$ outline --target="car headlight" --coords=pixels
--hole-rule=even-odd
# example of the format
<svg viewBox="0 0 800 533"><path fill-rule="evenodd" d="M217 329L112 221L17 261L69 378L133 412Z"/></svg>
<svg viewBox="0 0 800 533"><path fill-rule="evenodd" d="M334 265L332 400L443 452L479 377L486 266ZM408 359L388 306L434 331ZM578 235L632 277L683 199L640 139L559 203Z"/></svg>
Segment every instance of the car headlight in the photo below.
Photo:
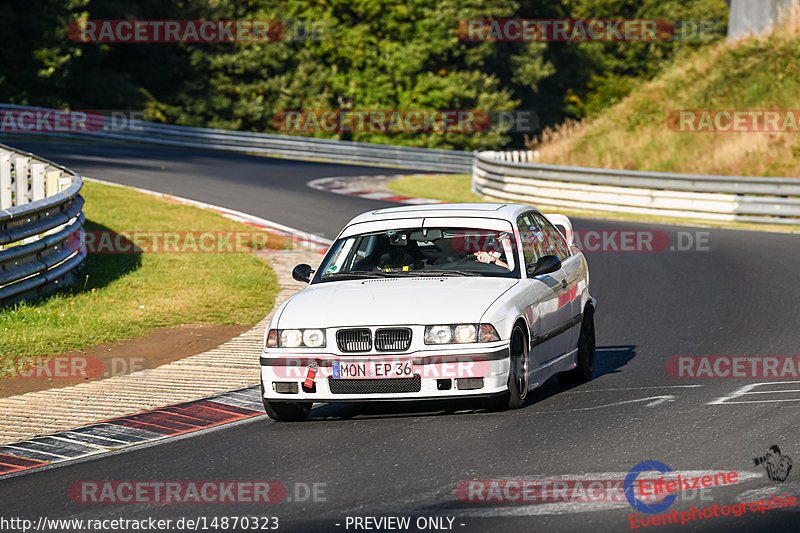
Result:
<svg viewBox="0 0 800 533"><path fill-rule="evenodd" d="M476 329L474 325L458 325L454 327L454 337L456 343L471 343L476 341Z"/></svg>
<svg viewBox="0 0 800 533"><path fill-rule="evenodd" d="M425 344L447 344L452 342L453 337L452 326L441 325L439 326L427 326L425 329L424 340Z"/></svg>
<svg viewBox="0 0 800 533"><path fill-rule="evenodd" d="M298 347L302 345L302 334L301 330L291 329L280 331L280 347L286 347L291 348Z"/></svg>
<svg viewBox="0 0 800 533"><path fill-rule="evenodd" d="M306 329L308 330L303 330L302 335L303 344L308 347L320 347L324 346L325 342L324 331L317 329Z"/></svg>
<svg viewBox="0 0 800 533"><path fill-rule="evenodd" d="M482 343L489 342L495 342L500 340L500 337L495 328L490 324L480 324L479 327L478 342Z"/></svg>
<svg viewBox="0 0 800 533"><path fill-rule="evenodd" d="M480 342L492 342L500 340L496 330L491 324L459 324L455 325L443 325L425 326L424 343L429 345L438 344L464 344Z"/></svg>
<svg viewBox="0 0 800 533"><path fill-rule="evenodd" d="M272 329L268 331L266 346L268 348L296 348L303 347L316 348L325 347L325 335L323 330L319 329L292 329L278 330Z"/></svg>
<svg viewBox="0 0 800 533"><path fill-rule="evenodd" d="M266 347L269 348L278 348L278 331L275 329L270 329L267 336Z"/></svg>

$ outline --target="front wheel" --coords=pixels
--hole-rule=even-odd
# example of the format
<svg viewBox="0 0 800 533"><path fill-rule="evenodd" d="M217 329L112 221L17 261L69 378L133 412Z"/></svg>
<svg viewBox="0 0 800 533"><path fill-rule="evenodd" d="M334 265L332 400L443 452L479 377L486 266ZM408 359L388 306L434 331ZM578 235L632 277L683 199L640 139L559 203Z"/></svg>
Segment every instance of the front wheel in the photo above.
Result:
<svg viewBox="0 0 800 533"><path fill-rule="evenodd" d="M581 328L578 343L577 365L575 369L558 375L559 381L566 382L585 382L591 380L594 372L596 350L595 339L595 333L593 315L593 310L591 306L587 306L581 324Z"/></svg>
<svg viewBox="0 0 800 533"><path fill-rule="evenodd" d="M264 405L267 415L273 420L280 422L299 422L306 419L311 410L312 402L271 402L264 399Z"/></svg>
<svg viewBox="0 0 800 533"><path fill-rule="evenodd" d="M499 411L517 409L523 406L527 397L528 387L528 347L523 327L517 323L513 329L509 348L510 354L510 364L507 391L489 400L489 410Z"/></svg>

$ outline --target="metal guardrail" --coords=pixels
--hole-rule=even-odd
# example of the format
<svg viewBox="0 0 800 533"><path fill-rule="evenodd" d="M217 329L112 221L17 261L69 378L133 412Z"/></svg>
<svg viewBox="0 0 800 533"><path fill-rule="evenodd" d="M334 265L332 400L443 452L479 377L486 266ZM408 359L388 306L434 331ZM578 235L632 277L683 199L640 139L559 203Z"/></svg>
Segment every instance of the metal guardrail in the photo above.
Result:
<svg viewBox="0 0 800 533"><path fill-rule="evenodd" d="M730 13L728 29L728 39L733 40L753 34L757 35L768 31L772 26L780 21L780 11L790 9L793 0L729 0Z"/></svg>
<svg viewBox="0 0 800 533"><path fill-rule="evenodd" d="M80 177L72 171L29 153L0 144L0 306L11 304L23 299L41 295L70 281L71 277L82 264L87 255L83 245L83 199L79 193L83 183Z"/></svg>
<svg viewBox="0 0 800 533"><path fill-rule="evenodd" d="M473 153L454 150L419 148L305 137L169 125L144 121L111 125L100 114L87 113L86 132L32 131L0 131L6 134L36 134L62 137L103 139L251 153L295 159L431 171L469 173L472 165ZM11 111L16 112L57 111L52 109L6 104L0 104L0 112Z"/></svg>
<svg viewBox="0 0 800 533"><path fill-rule="evenodd" d="M313 138L167 125L141 121L131 124L109 126L100 114L87 113L86 132L42 132L50 136L89 138L255 153L278 157L443 172L472 172L472 190L476 194L499 200L570 209L631 213L691 219L781 224L800 224L800 181L792 178L716 176L632 171L536 164L531 161L531 152L465 152L374 144ZM43 108L0 104L4 125L6 112L35 114L39 111L56 111Z"/></svg>
<svg viewBox="0 0 800 533"><path fill-rule="evenodd" d="M473 164L472 193L502 201L511 201L558 208L644 214L678 218L775 224L800 224L800 179L791 178L724 176L647 172L537 164L529 162L532 158L532 152L504 152L487 151L477 153Z"/></svg>

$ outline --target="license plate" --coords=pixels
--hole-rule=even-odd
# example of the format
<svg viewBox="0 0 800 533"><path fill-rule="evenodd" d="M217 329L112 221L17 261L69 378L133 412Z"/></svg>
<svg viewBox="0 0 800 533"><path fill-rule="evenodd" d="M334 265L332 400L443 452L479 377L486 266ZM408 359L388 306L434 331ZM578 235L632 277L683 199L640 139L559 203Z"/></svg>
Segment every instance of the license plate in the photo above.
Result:
<svg viewBox="0 0 800 533"><path fill-rule="evenodd" d="M332 375L334 379L387 379L408 378L414 376L414 364L409 360L403 361L334 361L332 365Z"/></svg>

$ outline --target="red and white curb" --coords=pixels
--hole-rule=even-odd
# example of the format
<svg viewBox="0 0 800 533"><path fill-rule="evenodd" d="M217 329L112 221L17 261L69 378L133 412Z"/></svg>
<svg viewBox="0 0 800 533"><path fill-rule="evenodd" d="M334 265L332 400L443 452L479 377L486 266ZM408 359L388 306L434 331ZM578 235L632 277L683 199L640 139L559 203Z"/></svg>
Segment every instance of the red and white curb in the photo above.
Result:
<svg viewBox="0 0 800 533"><path fill-rule="evenodd" d="M128 447L211 428L217 426L264 415L259 385L228 392L202 399L178 404L112 419L82 427L0 446L0 478L29 470L110 452Z"/></svg>
<svg viewBox="0 0 800 533"><path fill-rule="evenodd" d="M325 252L333 244L331 240L287 226L242 212L172 195L88 177L81 177L86 181L98 183L105 185L129 189L184 205L189 205L215 212L225 217L256 228L283 236L291 241L293 245L297 247Z"/></svg>
<svg viewBox="0 0 800 533"><path fill-rule="evenodd" d="M448 203L438 200L403 196L389 190L387 186L389 182L402 177L417 176L431 176L439 174L419 174L415 175L403 174L395 175L352 176L321 178L308 182L308 186L318 190L349 196L417 205L426 204L437 204Z"/></svg>

